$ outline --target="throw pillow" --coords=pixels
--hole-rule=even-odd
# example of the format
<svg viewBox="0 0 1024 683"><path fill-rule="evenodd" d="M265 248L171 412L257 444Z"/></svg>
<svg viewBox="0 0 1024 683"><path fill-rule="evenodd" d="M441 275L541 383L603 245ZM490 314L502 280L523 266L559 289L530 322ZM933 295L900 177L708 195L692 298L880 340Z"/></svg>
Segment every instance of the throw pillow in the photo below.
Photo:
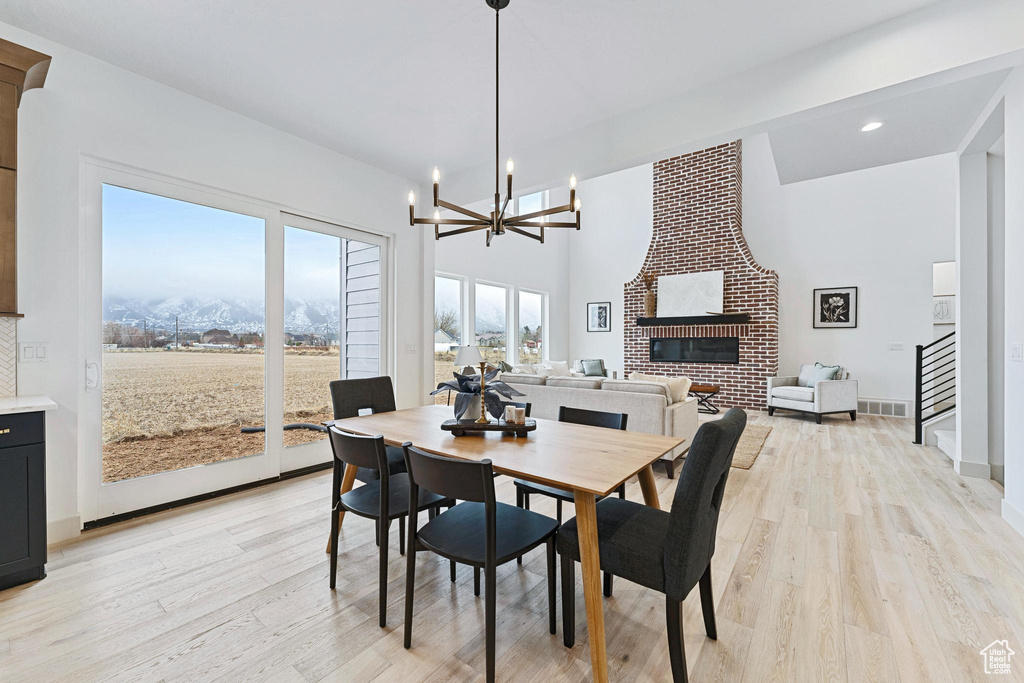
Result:
<svg viewBox="0 0 1024 683"><path fill-rule="evenodd" d="M810 365L805 365L801 367L797 382L798 385L804 387L813 387L813 378L815 367Z"/></svg>
<svg viewBox="0 0 1024 683"><path fill-rule="evenodd" d="M571 372L567 361L549 361L543 365L549 370L549 376L571 376Z"/></svg>
<svg viewBox="0 0 1024 683"><path fill-rule="evenodd" d="M830 381L834 379L839 369L839 366L824 366L817 363L810 373L810 384L806 385L812 387L822 381Z"/></svg>
<svg viewBox="0 0 1024 683"><path fill-rule="evenodd" d="M534 374L534 366L531 364L521 364L512 366L511 372L514 374Z"/></svg>
<svg viewBox="0 0 1024 683"><path fill-rule="evenodd" d="M636 372L632 372L627 379L662 383L667 386L672 403L676 403L686 399L692 380L686 377L671 377L645 374Z"/></svg>
<svg viewBox="0 0 1024 683"><path fill-rule="evenodd" d="M604 371L603 362L600 360L582 360L582 366L584 375L589 377L594 376L604 376L605 372Z"/></svg>
<svg viewBox="0 0 1024 683"><path fill-rule="evenodd" d="M823 364L819 362L815 362L815 368L834 368L836 371L833 379L844 379L845 372L842 366L836 365L829 366Z"/></svg>
<svg viewBox="0 0 1024 683"><path fill-rule="evenodd" d="M513 366L504 361L500 361L498 365L499 370L504 373L505 372L513 372Z"/></svg>

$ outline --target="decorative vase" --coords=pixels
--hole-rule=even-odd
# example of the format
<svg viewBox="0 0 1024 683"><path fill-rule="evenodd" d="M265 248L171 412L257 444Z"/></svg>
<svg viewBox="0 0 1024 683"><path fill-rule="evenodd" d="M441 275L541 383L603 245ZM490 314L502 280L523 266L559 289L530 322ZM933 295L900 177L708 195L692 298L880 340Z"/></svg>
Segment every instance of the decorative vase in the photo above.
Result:
<svg viewBox="0 0 1024 683"><path fill-rule="evenodd" d="M461 419L473 421L480 417L480 395L475 395L470 401L469 406L463 415Z"/></svg>
<svg viewBox="0 0 1024 683"><path fill-rule="evenodd" d="M652 290L646 290L644 293L644 317L652 318L656 316L656 301L655 292Z"/></svg>

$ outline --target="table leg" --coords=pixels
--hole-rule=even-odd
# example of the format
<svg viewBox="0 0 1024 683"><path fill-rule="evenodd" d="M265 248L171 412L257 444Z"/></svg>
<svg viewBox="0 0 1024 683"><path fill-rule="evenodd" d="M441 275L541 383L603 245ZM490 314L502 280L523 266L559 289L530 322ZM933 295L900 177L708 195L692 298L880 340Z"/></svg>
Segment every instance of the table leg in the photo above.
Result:
<svg viewBox="0 0 1024 683"><path fill-rule="evenodd" d="M638 477L645 503L652 508L660 510L660 500L653 472L652 465L649 465L638 472Z"/></svg>
<svg viewBox="0 0 1024 683"><path fill-rule="evenodd" d="M344 470L340 492L342 496L353 488L358 468L347 463ZM338 528L340 532L345 514L345 510L341 510L338 514ZM329 536L326 553L330 554L331 550L332 540Z"/></svg>
<svg viewBox="0 0 1024 683"><path fill-rule="evenodd" d="M592 493L576 490L574 494L582 574L592 668L593 680L598 683L604 683L608 681L601 577L597 530L595 497Z"/></svg>

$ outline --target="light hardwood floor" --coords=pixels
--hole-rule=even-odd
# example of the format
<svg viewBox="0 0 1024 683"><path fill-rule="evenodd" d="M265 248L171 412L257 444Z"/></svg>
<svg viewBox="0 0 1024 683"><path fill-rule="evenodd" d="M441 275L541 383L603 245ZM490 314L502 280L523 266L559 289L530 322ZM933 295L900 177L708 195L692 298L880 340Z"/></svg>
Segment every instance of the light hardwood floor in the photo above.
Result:
<svg viewBox="0 0 1024 683"><path fill-rule="evenodd" d="M939 450L910 445L910 422L896 419L832 417L819 427L806 417L753 415L751 419L774 428L752 469L732 470L725 495L713 568L719 640L705 639L697 590L685 602L686 653L692 681L985 681L979 649L1004 637L1020 653L1014 673L1024 672L1024 541L999 516L1001 491L994 482L958 477ZM460 566L456 585L448 582L448 563L426 553L419 557L412 651L402 648L405 560L397 553L397 524L392 531L388 628L377 628L377 559L370 521L349 516L342 532L337 591L328 589L328 473L322 473L109 527L51 549L48 579L0 593L0 679L7 681L185 680L352 681L468 681L483 678L483 599L473 597L471 570ZM542 548L498 570L497 668L500 681L589 680L589 662L581 586L577 586L576 646L568 651L547 629L544 552ZM622 681L662 681L670 679L662 595L618 579L613 598L605 600L609 677ZM657 468L662 507L669 509L675 485ZM511 480L498 478L499 499L515 500ZM533 509L554 515L553 505L537 497ZM629 499L643 500L635 480L627 488Z"/></svg>

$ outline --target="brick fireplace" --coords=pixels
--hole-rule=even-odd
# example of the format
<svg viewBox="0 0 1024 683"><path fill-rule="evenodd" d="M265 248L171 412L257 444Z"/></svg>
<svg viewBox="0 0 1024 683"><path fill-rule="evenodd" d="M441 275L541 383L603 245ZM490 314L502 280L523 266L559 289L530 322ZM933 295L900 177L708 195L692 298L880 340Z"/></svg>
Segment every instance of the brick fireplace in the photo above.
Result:
<svg viewBox="0 0 1024 683"><path fill-rule="evenodd" d="M624 371L690 377L694 382L721 385L720 405L762 409L765 403L765 379L778 373L778 274L757 264L742 234L742 145L740 140L658 162L654 164L653 235L642 271L664 276L724 270L724 313L748 314L748 322L740 324L664 325L638 326L635 321L643 315L644 286L640 273L624 287ZM739 337L739 363L702 363L650 362L650 338Z"/></svg>

